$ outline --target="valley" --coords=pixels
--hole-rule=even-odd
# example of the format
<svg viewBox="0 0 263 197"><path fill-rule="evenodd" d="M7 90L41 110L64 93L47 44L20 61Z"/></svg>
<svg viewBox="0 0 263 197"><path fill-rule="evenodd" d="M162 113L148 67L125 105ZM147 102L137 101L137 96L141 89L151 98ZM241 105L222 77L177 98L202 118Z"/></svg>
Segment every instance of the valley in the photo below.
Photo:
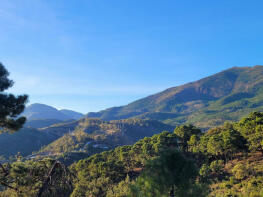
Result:
<svg viewBox="0 0 263 197"><path fill-rule="evenodd" d="M179 183L176 190L179 194L181 189L189 191L189 195L210 196L218 196L222 193L250 195L254 192L259 193L262 179L261 175L262 169L260 156L263 124L262 118L263 82L263 66L254 66L256 67L233 68L195 82L172 88L121 107L110 108L96 113L80 114L66 109L67 114L47 105L35 104L28 107L22 115L26 115L28 120L22 129L13 133L4 133L0 135L0 159L3 165L2 169L9 168L10 173L17 164L24 169L33 170L32 166L47 162L49 166L57 162L77 175L77 179L73 178L74 186L65 193L70 192L72 197L85 196L87 191L90 196L112 197L116 196L143 195L150 192L148 186L144 185L149 179L158 185L153 186L157 196L171 189L171 185L167 184L167 180L174 182L173 178L166 174L164 179L156 180L151 175L151 167L159 174L158 169L173 170L168 173L178 173L185 170L189 173L178 177L179 182L187 184L187 188ZM0 192L0 196L15 195L14 191L10 188ZM178 160L171 160L177 168L169 168L169 163L164 162L174 156ZM34 191L27 190L22 189L25 195L33 195ZM25 188L34 186L37 190L38 186L28 182ZM259 185L256 187L245 184L246 181ZM19 172L15 172L17 177L24 177ZM244 168L252 172L246 175ZM21 183L15 183L19 188ZM227 185L227 189L222 188Z"/></svg>
<svg viewBox="0 0 263 197"><path fill-rule="evenodd" d="M82 150L89 152L94 152L85 148L84 144L93 139L96 143L111 149L118 146L132 144L144 137L148 137L161 131L167 130L170 131L177 126L183 124L192 124L204 130L223 124L226 121L236 121L254 111L262 111L263 89L263 66L255 66L253 67L237 67L226 70L206 78L177 87L170 88L164 91L139 100L125 106L111 108L95 113L91 112L86 115L69 110L58 110L50 106L39 104L33 104L27 107L23 115L27 116L27 121L22 131L11 135L8 134L0 135L0 146L3 146L1 156L7 158L11 156L15 156L19 151L22 156L27 156L34 152L42 151L55 152L61 154L71 151ZM5 150L9 143L17 144L18 140L21 148L14 146L13 150ZM28 139L31 143L22 140L22 138ZM99 148L95 152L99 152L104 150Z"/></svg>
<svg viewBox="0 0 263 197"><path fill-rule="evenodd" d="M99 0L63 1L41 0L1 0L0 9L0 197L263 197L263 63L262 58L263 44L263 1L258 0L252 1L229 0L213 1L209 0L193 1L168 0L164 1L141 0Z"/></svg>

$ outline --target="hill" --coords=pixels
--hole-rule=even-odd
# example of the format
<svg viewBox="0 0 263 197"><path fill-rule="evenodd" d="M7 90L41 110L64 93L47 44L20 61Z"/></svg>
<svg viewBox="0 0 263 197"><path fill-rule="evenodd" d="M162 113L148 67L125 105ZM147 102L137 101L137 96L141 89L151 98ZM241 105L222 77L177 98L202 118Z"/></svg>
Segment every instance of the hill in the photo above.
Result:
<svg viewBox="0 0 263 197"><path fill-rule="evenodd" d="M221 72L194 82L179 86L170 88L164 91L133 102L125 106L111 108L98 112L92 112L87 114L88 117L100 118L104 120L115 120L133 117L160 120L168 124L177 125L185 123L191 123L202 128L207 128L222 124L225 120L237 121L237 120L253 111L263 111L263 66L255 66L253 67L235 67Z"/></svg>
<svg viewBox="0 0 263 197"><path fill-rule="evenodd" d="M263 192L262 188L263 184L263 167L262 163L263 145L257 142L262 142L263 120L263 113L255 112L237 122L231 123L227 122L223 125L210 129L205 133L192 126L182 125L176 128L173 133L167 132L163 132L140 140L133 145L117 147L113 150L100 153L79 161L71 166L71 170L77 175L77 179L72 196L105 196L109 197L134 196L201 196L235 196L239 197L248 196L262 196Z"/></svg>
<svg viewBox="0 0 263 197"><path fill-rule="evenodd" d="M19 152L22 156L26 156L30 154L34 151L38 151L41 147L50 143L56 139L57 137L44 132L41 132L36 129L32 128L24 128L17 132L16 132L12 134L4 133L0 135L0 156L1 156L7 159L11 156L15 156Z"/></svg>
<svg viewBox="0 0 263 197"><path fill-rule="evenodd" d="M78 121L65 122L38 129L25 127L19 131L12 134L0 134L0 156L7 158L16 155L19 151L22 156L27 156L32 154L32 152L37 152L42 148L40 155L58 155L70 152L81 152L89 155L123 145L135 143L138 140L146 136L150 136L164 130L172 131L173 127L154 120L139 120L133 119L110 121L105 121L97 119L90 119L86 118Z"/></svg>
<svg viewBox="0 0 263 197"><path fill-rule="evenodd" d="M0 134L0 156L5 158L7 159L11 156L15 156L18 152L23 156L27 156L32 154L32 152L36 151L36 152L40 150L41 148L42 147L47 145L51 143L57 139L63 136L64 134L74 130L78 123L77 121L72 121L74 122L69 122L65 123L55 124L51 126L39 129L26 127L18 131L11 134L7 133L4 133Z"/></svg>
<svg viewBox="0 0 263 197"><path fill-rule="evenodd" d="M67 168L58 161L46 158L42 160L36 159L23 161L19 160L10 164L3 164L0 170L1 187L0 196L15 196L19 195L34 196L45 186L45 191L51 196L58 196L58 192L66 192L68 196L76 197L83 196L119 197L130 196L161 196L165 197L178 196L222 197L233 196L239 197L248 196L263 196L263 168L262 161L263 147L262 143L263 135L263 113L255 112L237 122L227 122L223 125L210 129L204 133L199 129L191 125L182 125L171 132L158 133L151 137L146 137L131 145L121 146L111 150L102 152L80 160ZM112 128L109 123L98 120L83 120L83 129L88 129L85 133L90 134L98 124L104 129ZM50 186L46 184L47 180L55 180ZM63 187L66 182L71 184L69 188ZM66 179L63 185L56 180L63 180ZM139 121L139 125L147 123ZM135 120L125 120L129 122Z"/></svg>
<svg viewBox="0 0 263 197"><path fill-rule="evenodd" d="M154 120L149 120L129 119L123 120L105 121L97 119L83 119L79 121L78 125L74 131L67 133L62 137L53 142L41 150L41 153L45 153L58 155L63 153L72 152L84 152L90 154L92 154L117 147L118 146L132 144L142 138L151 136L162 131L172 131L174 128L170 126Z"/></svg>
<svg viewBox="0 0 263 197"><path fill-rule="evenodd" d="M27 127L35 128L39 129L37 128L43 128L58 124L61 124L71 122L76 120L72 119L69 119L64 121L55 119L36 119L32 120L27 120L25 124L24 125L25 129Z"/></svg>
<svg viewBox="0 0 263 197"><path fill-rule="evenodd" d="M81 118L83 115L83 114L69 110L58 110L55 108L44 104L34 103L36 104L29 105L22 114L23 117L24 115L27 119L28 120L41 120L45 119L62 120L66 120L73 119L77 120Z"/></svg>

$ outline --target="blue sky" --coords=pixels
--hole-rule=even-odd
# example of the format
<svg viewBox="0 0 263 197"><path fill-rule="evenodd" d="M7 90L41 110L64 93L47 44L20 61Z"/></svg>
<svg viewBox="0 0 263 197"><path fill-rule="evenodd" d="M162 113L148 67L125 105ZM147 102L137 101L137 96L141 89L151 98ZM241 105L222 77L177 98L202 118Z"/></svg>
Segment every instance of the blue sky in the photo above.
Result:
<svg viewBox="0 0 263 197"><path fill-rule="evenodd" d="M30 103L40 102L60 108L66 108L76 110L84 113L101 110L109 107L122 105L173 86L179 85L196 80L234 66L250 66L263 64L263 5L262 1L224 0L219 1L173 0L80 0L76 1L64 0L0 0L0 60L11 73L10 77L16 82L11 91L15 93L27 93L30 97Z"/></svg>

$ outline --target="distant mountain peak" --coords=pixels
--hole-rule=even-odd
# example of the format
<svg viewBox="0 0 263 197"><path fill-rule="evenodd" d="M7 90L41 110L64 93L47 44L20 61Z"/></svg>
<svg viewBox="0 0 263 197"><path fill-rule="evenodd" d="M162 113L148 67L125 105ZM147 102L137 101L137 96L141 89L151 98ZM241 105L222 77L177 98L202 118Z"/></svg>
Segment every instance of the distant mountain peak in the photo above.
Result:
<svg viewBox="0 0 263 197"><path fill-rule="evenodd" d="M37 103L32 103L34 104L30 104L27 108L49 108L56 109L56 108L45 104Z"/></svg>
<svg viewBox="0 0 263 197"><path fill-rule="evenodd" d="M50 119L59 120L65 121L66 120L73 119L77 120L81 118L84 115L80 113L70 110L58 110L54 107L44 104L39 103L36 103L32 104L27 107L26 108L22 115L28 118L26 119L29 120L43 120L47 119L52 120Z"/></svg>

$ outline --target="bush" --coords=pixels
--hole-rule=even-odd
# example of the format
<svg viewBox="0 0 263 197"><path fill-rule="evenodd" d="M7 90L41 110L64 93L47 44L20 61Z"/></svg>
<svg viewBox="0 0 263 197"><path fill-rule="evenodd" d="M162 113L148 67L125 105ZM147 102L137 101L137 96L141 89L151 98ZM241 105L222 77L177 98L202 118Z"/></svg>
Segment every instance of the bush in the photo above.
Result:
<svg viewBox="0 0 263 197"><path fill-rule="evenodd" d="M208 165L207 164L203 164L199 171L199 175L203 178L207 177L209 175L210 171L210 169Z"/></svg>
<svg viewBox="0 0 263 197"><path fill-rule="evenodd" d="M248 177L248 172L246 166L244 165L245 164L240 163L236 164L232 170L232 172L234 176L237 180L241 180L245 178L247 175Z"/></svg>
<svg viewBox="0 0 263 197"><path fill-rule="evenodd" d="M211 162L210 166L210 170L215 173L219 173L220 171L224 166L224 161L222 160L216 160L212 162Z"/></svg>

